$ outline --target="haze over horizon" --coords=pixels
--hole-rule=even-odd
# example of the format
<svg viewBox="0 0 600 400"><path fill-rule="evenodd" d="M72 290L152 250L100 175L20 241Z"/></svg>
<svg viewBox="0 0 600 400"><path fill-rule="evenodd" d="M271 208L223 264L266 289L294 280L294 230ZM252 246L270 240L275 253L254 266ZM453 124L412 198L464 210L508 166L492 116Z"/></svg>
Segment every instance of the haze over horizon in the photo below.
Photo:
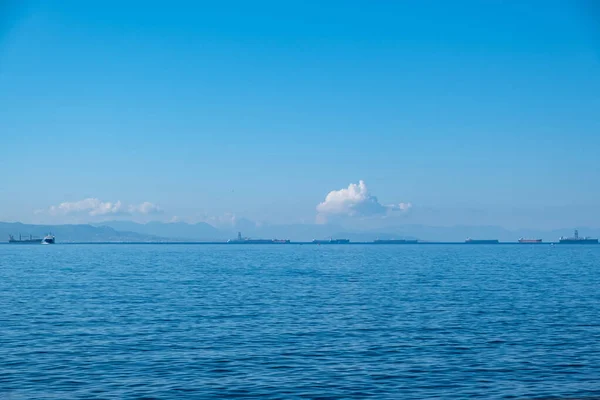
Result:
<svg viewBox="0 0 600 400"><path fill-rule="evenodd" d="M361 231L413 224L436 226L468 225L547 230L585 226L600 228L600 187L596 184L600 170L597 154L600 147L600 58L596 9L581 1L474 2L448 3L298 2L212 3L177 1L160 8L140 2L0 2L0 209L0 220L39 224L94 223L113 220L206 222L222 227L242 218L261 224L337 224Z"/></svg>

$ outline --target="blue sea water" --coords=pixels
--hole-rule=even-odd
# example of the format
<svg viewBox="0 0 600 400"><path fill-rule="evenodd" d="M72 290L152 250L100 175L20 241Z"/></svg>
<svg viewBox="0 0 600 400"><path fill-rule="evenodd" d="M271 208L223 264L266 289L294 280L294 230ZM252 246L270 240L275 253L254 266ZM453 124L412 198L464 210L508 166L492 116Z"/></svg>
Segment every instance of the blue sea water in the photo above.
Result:
<svg viewBox="0 0 600 400"><path fill-rule="evenodd" d="M392 398L399 399L456 398L573 398L600 396L600 246L459 246L437 245L373 246L99 245L58 245L50 246L0 245L0 399L184 398Z"/></svg>

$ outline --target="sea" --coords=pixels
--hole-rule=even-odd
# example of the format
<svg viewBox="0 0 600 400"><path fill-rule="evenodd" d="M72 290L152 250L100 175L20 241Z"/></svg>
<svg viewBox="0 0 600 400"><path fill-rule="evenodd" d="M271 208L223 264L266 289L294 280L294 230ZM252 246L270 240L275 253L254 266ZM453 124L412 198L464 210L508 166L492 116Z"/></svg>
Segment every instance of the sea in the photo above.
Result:
<svg viewBox="0 0 600 400"><path fill-rule="evenodd" d="M481 398L490 399L600 399L600 246L500 245L461 246L453 245L235 245L105 244L5 245L0 245L0 399L192 399L215 398L314 399L374 398L379 399Z"/></svg>

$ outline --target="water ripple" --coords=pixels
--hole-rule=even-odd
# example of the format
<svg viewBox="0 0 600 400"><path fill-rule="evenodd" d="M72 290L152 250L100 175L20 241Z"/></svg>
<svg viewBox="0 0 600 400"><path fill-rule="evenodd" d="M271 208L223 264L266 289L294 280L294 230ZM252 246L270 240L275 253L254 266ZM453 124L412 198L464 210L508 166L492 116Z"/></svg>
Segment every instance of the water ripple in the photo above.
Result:
<svg viewBox="0 0 600 400"><path fill-rule="evenodd" d="M0 399L130 398L368 398L592 398L600 394L600 248L581 249L539 246L379 246L205 246L99 245L0 246Z"/></svg>

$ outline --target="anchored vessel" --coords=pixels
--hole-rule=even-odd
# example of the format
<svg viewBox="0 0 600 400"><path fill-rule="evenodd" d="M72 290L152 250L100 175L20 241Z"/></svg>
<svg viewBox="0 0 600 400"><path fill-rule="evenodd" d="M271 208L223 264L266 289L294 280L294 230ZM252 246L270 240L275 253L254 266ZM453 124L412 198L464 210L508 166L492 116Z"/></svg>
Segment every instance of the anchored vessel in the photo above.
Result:
<svg viewBox="0 0 600 400"><path fill-rule="evenodd" d="M519 238L517 243L530 244L542 243L542 239L535 239Z"/></svg>
<svg viewBox="0 0 600 400"><path fill-rule="evenodd" d="M415 240L409 239L410 240L403 239L377 239L372 242L375 244L417 244L419 240Z"/></svg>
<svg viewBox="0 0 600 400"><path fill-rule="evenodd" d="M598 244L598 239L594 238L586 237L579 237L578 230L574 230L574 236L572 237L560 237L559 242L561 244Z"/></svg>
<svg viewBox="0 0 600 400"><path fill-rule="evenodd" d="M20 233L18 238L16 238L12 235L9 235L9 239L8 242L12 244L55 244L55 237L51 234L46 235L44 238L39 238L32 235L27 236L23 237Z"/></svg>
<svg viewBox="0 0 600 400"><path fill-rule="evenodd" d="M236 239L231 239L226 242L232 244L285 244L290 243L290 239L253 239L245 237L242 237L241 232L238 232L238 235Z"/></svg>
<svg viewBox="0 0 600 400"><path fill-rule="evenodd" d="M24 236L20 234L18 238L17 238L10 234L8 242L12 244L55 244L55 237L51 234L47 235L43 238L36 237L32 235Z"/></svg>
<svg viewBox="0 0 600 400"><path fill-rule="evenodd" d="M331 238L328 240L318 240L316 239L312 241L312 243L317 244L347 244L351 241L348 239L335 239Z"/></svg>
<svg viewBox="0 0 600 400"><path fill-rule="evenodd" d="M499 242L498 240L494 239L473 239L469 238L465 240L465 243L470 244L498 244Z"/></svg>

